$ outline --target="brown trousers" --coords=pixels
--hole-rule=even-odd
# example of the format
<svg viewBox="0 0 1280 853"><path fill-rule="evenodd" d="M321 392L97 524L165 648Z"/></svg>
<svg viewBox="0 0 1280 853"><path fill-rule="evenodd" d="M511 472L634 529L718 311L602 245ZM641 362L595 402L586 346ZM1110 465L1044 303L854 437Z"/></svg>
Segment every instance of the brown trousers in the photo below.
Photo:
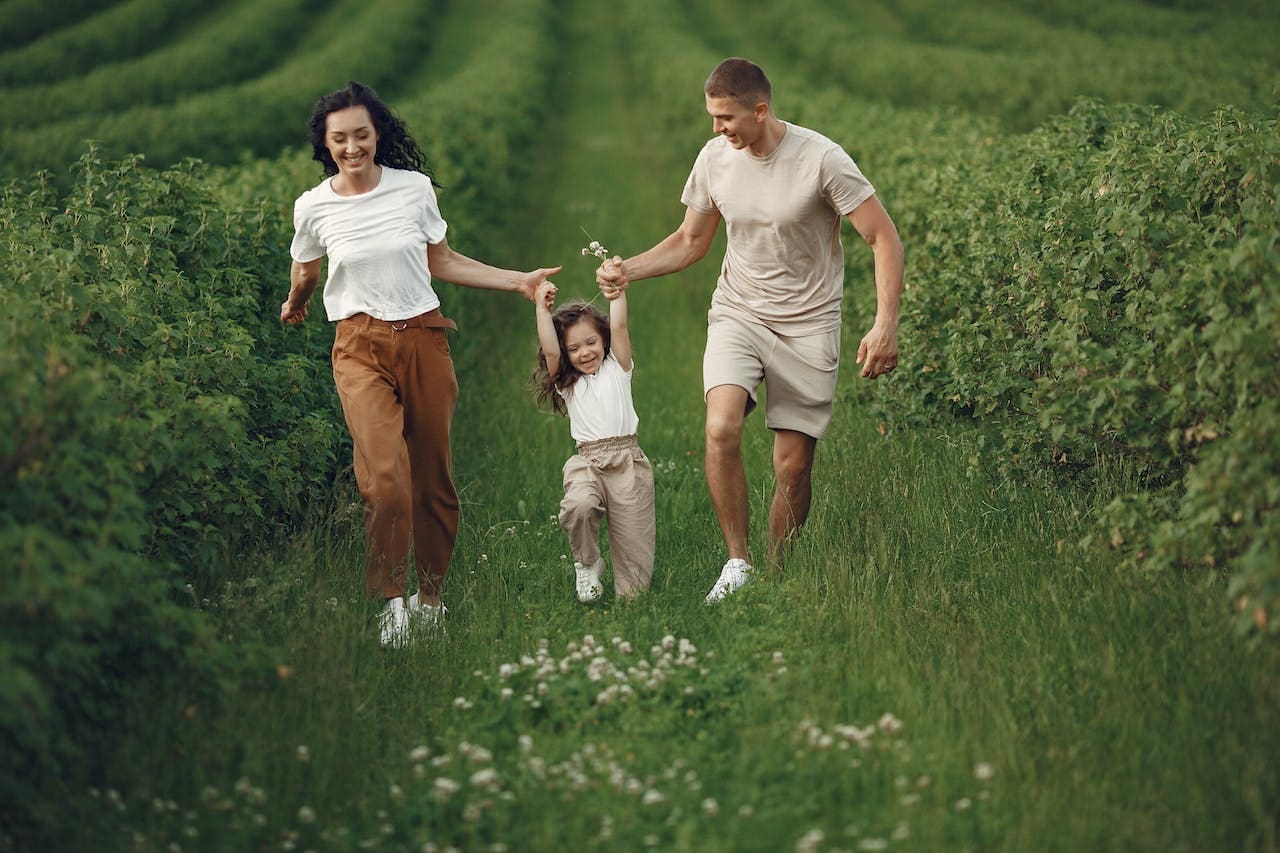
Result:
<svg viewBox="0 0 1280 853"><path fill-rule="evenodd" d="M651 465L633 435L581 443L563 467L564 496L558 518L568 537L575 562L588 567L600 559L599 536L601 521L607 514L607 520L615 594L620 597L629 597L649 588L654 566L656 525L654 498L654 480Z"/></svg>
<svg viewBox="0 0 1280 853"><path fill-rule="evenodd" d="M332 355L333 374L354 446L354 473L364 503L367 554L365 590L370 597L391 598L405 594L411 541L419 589L425 601L438 597L456 541L460 504L451 476L450 427L459 391L445 329L457 327L436 310L409 320L392 323L361 314L338 321Z"/></svg>

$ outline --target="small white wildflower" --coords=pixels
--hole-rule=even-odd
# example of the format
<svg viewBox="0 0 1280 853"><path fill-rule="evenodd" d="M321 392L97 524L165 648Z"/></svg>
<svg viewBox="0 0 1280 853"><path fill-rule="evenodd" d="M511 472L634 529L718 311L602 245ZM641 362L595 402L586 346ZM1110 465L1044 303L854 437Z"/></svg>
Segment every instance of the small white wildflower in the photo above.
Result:
<svg viewBox="0 0 1280 853"><path fill-rule="evenodd" d="M882 732L888 735L892 735L901 732L904 727L903 722L890 713L886 712L879 720L877 725Z"/></svg>
<svg viewBox="0 0 1280 853"><path fill-rule="evenodd" d="M298 761L302 763L307 763L310 759L310 755L309 748L305 745L298 745L296 749L296 756Z"/></svg>
<svg viewBox="0 0 1280 853"><path fill-rule="evenodd" d="M702 810L706 815L714 817L720 815L720 808L718 802L713 798L708 797L702 800L701 806Z"/></svg>
<svg viewBox="0 0 1280 853"><path fill-rule="evenodd" d="M500 778L498 772L494 769L490 767L475 772L470 778L470 782L473 787L482 788L496 788L500 782Z"/></svg>
<svg viewBox="0 0 1280 853"><path fill-rule="evenodd" d="M518 738L518 744L521 752L527 753L533 749L533 738L527 734L521 734Z"/></svg>
<svg viewBox="0 0 1280 853"><path fill-rule="evenodd" d="M867 851L879 851L889 849L889 843L887 839L878 838L867 838L860 841L858 846L860 850Z"/></svg>
<svg viewBox="0 0 1280 853"><path fill-rule="evenodd" d="M409 761L415 763L420 763L427 760L430 756L430 751L428 747L424 745L419 745L411 750L408 754Z"/></svg>
<svg viewBox="0 0 1280 853"><path fill-rule="evenodd" d="M665 802L665 797L659 790L650 788L645 792L641 801L643 805L655 805Z"/></svg>
<svg viewBox="0 0 1280 853"><path fill-rule="evenodd" d="M814 828L805 833L801 838L797 840L795 847L797 853L810 853L818 849L825 839L825 834L823 830L818 828Z"/></svg>
<svg viewBox="0 0 1280 853"><path fill-rule="evenodd" d="M311 824L315 822L316 818L316 813L314 809L309 806L304 805L298 809L297 817L300 823L305 824Z"/></svg>
<svg viewBox="0 0 1280 853"><path fill-rule="evenodd" d="M957 811L965 811L971 808L972 804L971 799L964 797L957 800L954 804L954 809Z"/></svg>
<svg viewBox="0 0 1280 853"><path fill-rule="evenodd" d="M980 781L988 781L992 779L994 775L994 768L990 763L984 762L980 762L974 766L974 777Z"/></svg>
<svg viewBox="0 0 1280 853"><path fill-rule="evenodd" d="M500 692L500 699L504 701L508 701L513 697L514 693L512 689L508 687L504 687Z"/></svg>
<svg viewBox="0 0 1280 853"><path fill-rule="evenodd" d="M448 777L439 777L433 782L433 787L437 795L442 799L446 798L457 792L460 788L459 783Z"/></svg>

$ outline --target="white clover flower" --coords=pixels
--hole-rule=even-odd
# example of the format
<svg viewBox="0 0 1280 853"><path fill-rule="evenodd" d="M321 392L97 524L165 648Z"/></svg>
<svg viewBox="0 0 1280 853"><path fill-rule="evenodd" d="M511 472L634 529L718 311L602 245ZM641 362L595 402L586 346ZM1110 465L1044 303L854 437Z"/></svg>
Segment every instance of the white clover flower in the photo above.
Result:
<svg viewBox="0 0 1280 853"><path fill-rule="evenodd" d="M825 834L823 830L819 828L814 828L805 833L801 838L797 840L795 847L797 853L809 853L818 849L825 839Z"/></svg>
<svg viewBox="0 0 1280 853"><path fill-rule="evenodd" d="M533 746L533 738L527 734L521 734L518 738L518 743L520 751L526 753L532 750Z"/></svg>
<svg viewBox="0 0 1280 853"><path fill-rule="evenodd" d="M661 792L656 789L650 788L644 794L641 801L643 805L656 805L665 802L665 797Z"/></svg>
<svg viewBox="0 0 1280 853"><path fill-rule="evenodd" d="M994 768L990 763L984 762L980 762L974 766L974 777L980 781L988 781L994 777Z"/></svg>
<svg viewBox="0 0 1280 853"><path fill-rule="evenodd" d="M896 734L902 731L904 724L897 718L893 714L886 712L879 720L877 725L882 732L888 735Z"/></svg>
<svg viewBox="0 0 1280 853"><path fill-rule="evenodd" d="M971 808L972 804L971 800L967 797L963 797L954 802L954 809L957 811L965 811Z"/></svg>
<svg viewBox="0 0 1280 853"><path fill-rule="evenodd" d="M309 806L304 805L298 809L297 817L300 823L305 824L310 824L315 822L316 818L316 813L314 809Z"/></svg>
<svg viewBox="0 0 1280 853"><path fill-rule="evenodd" d="M513 689L508 687L504 687L500 692L500 699L503 701L508 701L513 697L514 693Z"/></svg>
<svg viewBox="0 0 1280 853"><path fill-rule="evenodd" d="M427 760L430 756L430 749L424 745L419 745L408 752L408 760L414 763L420 763Z"/></svg>
<svg viewBox="0 0 1280 853"><path fill-rule="evenodd" d="M482 788L496 788L500 782L500 778L498 772L494 769L490 767L475 772L470 778L470 782L473 787Z"/></svg>
<svg viewBox="0 0 1280 853"><path fill-rule="evenodd" d="M709 816L714 817L720 815L720 807L716 799L709 797L702 800L701 807L703 813Z"/></svg>

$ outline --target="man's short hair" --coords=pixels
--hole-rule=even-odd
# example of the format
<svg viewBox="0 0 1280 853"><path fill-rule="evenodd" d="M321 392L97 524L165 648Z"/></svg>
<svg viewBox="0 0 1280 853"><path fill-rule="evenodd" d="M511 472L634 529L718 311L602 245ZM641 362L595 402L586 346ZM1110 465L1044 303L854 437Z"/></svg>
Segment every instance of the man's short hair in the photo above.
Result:
<svg viewBox="0 0 1280 853"><path fill-rule="evenodd" d="M705 96L716 98L733 98L745 107L753 107L760 102L771 103L771 84L764 72L759 66L748 60L736 57L724 60L713 71L704 85Z"/></svg>

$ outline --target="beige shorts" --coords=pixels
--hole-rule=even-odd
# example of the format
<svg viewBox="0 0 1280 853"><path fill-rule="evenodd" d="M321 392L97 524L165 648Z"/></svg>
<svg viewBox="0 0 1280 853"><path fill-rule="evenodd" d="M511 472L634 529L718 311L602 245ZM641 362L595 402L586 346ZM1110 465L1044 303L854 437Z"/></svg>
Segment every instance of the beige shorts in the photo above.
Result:
<svg viewBox="0 0 1280 853"><path fill-rule="evenodd" d="M732 312L714 307L708 313L708 334L703 366L705 394L715 387L728 384L743 387L748 393L747 414L757 406L757 389L763 380L766 386L765 418L767 428L798 431L817 439L824 438L831 419L839 365L840 334L838 329L826 333L797 337L779 335L764 325L747 320Z"/></svg>

